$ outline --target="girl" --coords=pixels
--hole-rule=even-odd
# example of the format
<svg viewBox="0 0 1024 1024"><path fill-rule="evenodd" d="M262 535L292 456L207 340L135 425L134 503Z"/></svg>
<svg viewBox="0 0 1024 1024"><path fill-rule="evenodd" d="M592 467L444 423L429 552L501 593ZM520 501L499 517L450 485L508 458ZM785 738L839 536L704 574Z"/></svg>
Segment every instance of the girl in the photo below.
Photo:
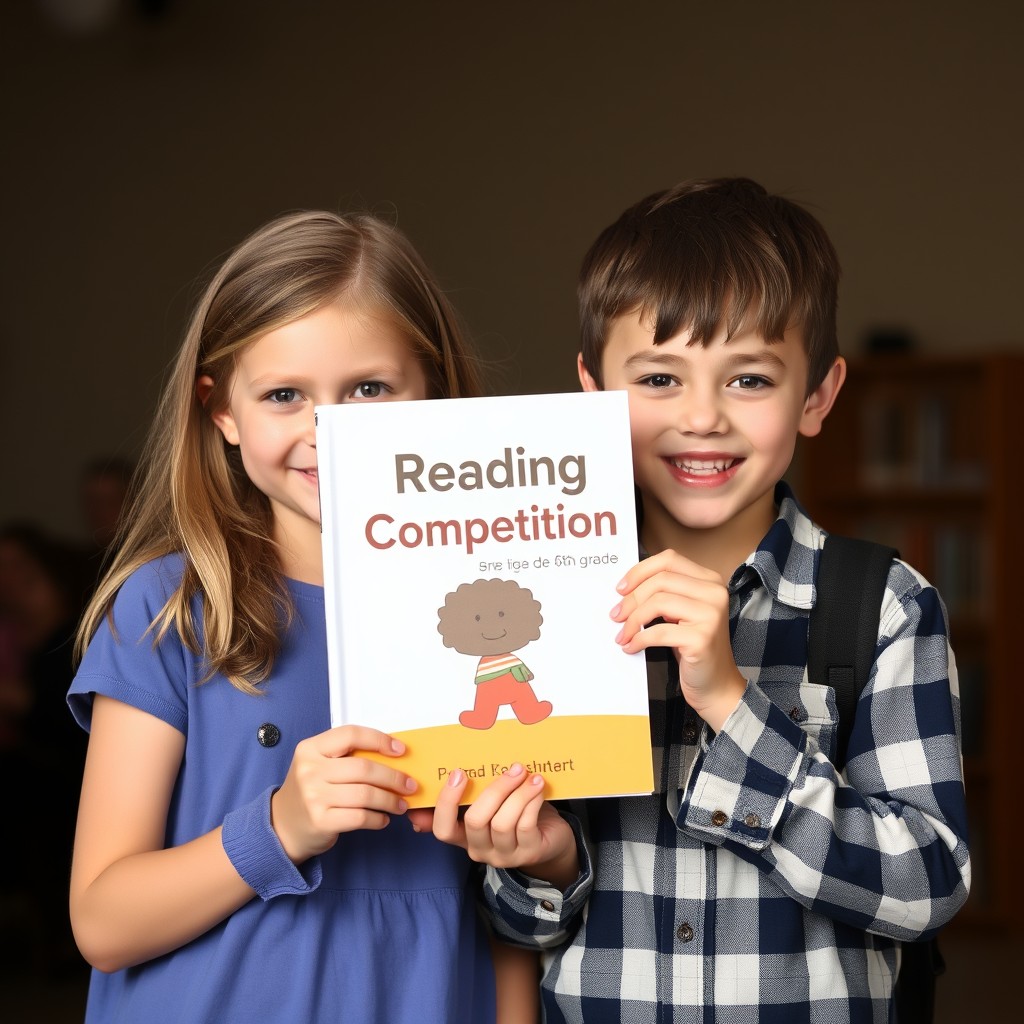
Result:
<svg viewBox="0 0 1024 1024"><path fill-rule="evenodd" d="M160 406L116 555L84 615L77 642L83 658L68 696L74 715L90 733L71 880L71 916L79 948L94 967L86 1020L100 1022L432 1022L535 1021L537 975L527 954L497 946L498 1015L491 955L475 909L472 865L463 853L413 830L403 811L415 784L400 769L358 757L358 750L400 756L402 744L373 728L349 725L330 730L313 405L477 395L479 382L449 304L403 234L371 217L312 212L281 217L255 233L229 256L198 304Z"/></svg>

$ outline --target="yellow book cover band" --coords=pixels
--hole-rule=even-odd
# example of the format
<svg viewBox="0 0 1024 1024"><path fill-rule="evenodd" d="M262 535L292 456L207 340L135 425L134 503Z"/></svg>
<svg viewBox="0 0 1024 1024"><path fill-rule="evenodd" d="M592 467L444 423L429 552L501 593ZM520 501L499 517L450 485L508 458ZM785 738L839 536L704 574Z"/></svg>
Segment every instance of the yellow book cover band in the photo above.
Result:
<svg viewBox="0 0 1024 1024"><path fill-rule="evenodd" d="M608 794L650 793L652 789L652 765L635 758L617 759L616 750L636 751L650 746L649 720L641 715L553 716L528 728L514 720L499 720L490 729L475 731L456 724L391 733L407 745L407 753L398 759L369 754L363 755L402 769L419 783L419 789L407 799L411 808L433 806L451 771L461 767L470 780L462 802L471 803L489 783L499 776L518 760L529 772L543 775L546 781L545 799L558 800Z"/></svg>

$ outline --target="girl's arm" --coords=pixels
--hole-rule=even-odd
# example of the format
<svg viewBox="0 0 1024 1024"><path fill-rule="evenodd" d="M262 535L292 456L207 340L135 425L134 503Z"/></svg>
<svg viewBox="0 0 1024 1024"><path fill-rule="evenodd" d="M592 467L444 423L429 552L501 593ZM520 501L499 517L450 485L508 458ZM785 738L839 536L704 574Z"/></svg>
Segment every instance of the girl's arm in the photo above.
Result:
<svg viewBox="0 0 1024 1024"><path fill-rule="evenodd" d="M102 971L114 971L180 948L224 919L255 896L225 851L220 826L183 845L164 849L168 809L184 751L184 736L169 724L127 704L97 694L93 703L91 733L83 783L71 880L71 916L77 942L86 959ZM297 745L288 775L271 800L272 825L284 852L297 865L332 847L342 832L386 827L391 815L404 813L408 806L400 794L412 792L416 784L395 768L350 754L358 750L398 756L405 748L386 734L356 726L343 726L309 738Z"/></svg>
<svg viewBox="0 0 1024 1024"><path fill-rule="evenodd" d="M491 944L496 983L496 1024L536 1024L539 1020L539 957L534 951L510 946L492 935Z"/></svg>
<svg viewBox="0 0 1024 1024"><path fill-rule="evenodd" d="M97 695L94 704L72 864L70 904L72 925L82 955L96 968L109 972L142 962L181 946L224 919L254 896L254 892L240 877L222 847L219 828L181 846L164 850L168 807L183 755L185 738L178 730L152 715L118 701Z"/></svg>

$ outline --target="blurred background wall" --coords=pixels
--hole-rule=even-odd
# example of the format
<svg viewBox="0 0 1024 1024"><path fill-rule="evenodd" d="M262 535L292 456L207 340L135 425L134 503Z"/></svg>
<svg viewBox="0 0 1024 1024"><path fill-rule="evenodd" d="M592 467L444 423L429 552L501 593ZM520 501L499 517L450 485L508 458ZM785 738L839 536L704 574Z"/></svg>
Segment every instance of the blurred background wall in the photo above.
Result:
<svg viewBox="0 0 1024 1024"><path fill-rule="evenodd" d="M205 273L245 233L279 212L295 208L370 209L393 219L418 245L456 301L490 364L494 392L575 390L575 276L581 255L598 230L639 197L690 176L747 175L810 206L830 231L844 263L840 324L845 351L856 354L872 329L904 328L924 352L1024 347L1019 312L1022 163L1022 5L1009 2L688 2L343 2L240 0L19 0L0 13L4 266L0 281L3 468L0 521L23 517L71 538L83 529L76 494L83 468L96 457L137 455L167 366Z"/></svg>

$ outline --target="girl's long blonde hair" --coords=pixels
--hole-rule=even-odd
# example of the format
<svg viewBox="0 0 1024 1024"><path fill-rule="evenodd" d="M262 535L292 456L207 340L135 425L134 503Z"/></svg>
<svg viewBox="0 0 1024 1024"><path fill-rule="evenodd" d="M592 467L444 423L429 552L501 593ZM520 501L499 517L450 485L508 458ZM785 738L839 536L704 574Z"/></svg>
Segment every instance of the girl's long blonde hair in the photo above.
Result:
<svg viewBox="0 0 1024 1024"><path fill-rule="evenodd" d="M342 295L353 305L394 325L423 360L431 398L476 396L481 393L478 365L468 349L455 312L410 242L400 231L371 215L343 216L315 211L286 215L257 230L230 254L206 289L192 317L156 413L112 560L81 620L75 654L81 656L126 579L146 561L179 552L185 561L182 582L152 623L155 643L173 629L192 652L207 656L209 674L222 673L239 689L252 693L270 674L291 609L271 538L271 514L268 500L247 478L237 449L227 444L209 414L225 406L236 359L242 350L266 333L306 316ZM203 406L197 395L197 379L208 374L215 383ZM190 604L198 593L202 601L202 648Z"/></svg>

